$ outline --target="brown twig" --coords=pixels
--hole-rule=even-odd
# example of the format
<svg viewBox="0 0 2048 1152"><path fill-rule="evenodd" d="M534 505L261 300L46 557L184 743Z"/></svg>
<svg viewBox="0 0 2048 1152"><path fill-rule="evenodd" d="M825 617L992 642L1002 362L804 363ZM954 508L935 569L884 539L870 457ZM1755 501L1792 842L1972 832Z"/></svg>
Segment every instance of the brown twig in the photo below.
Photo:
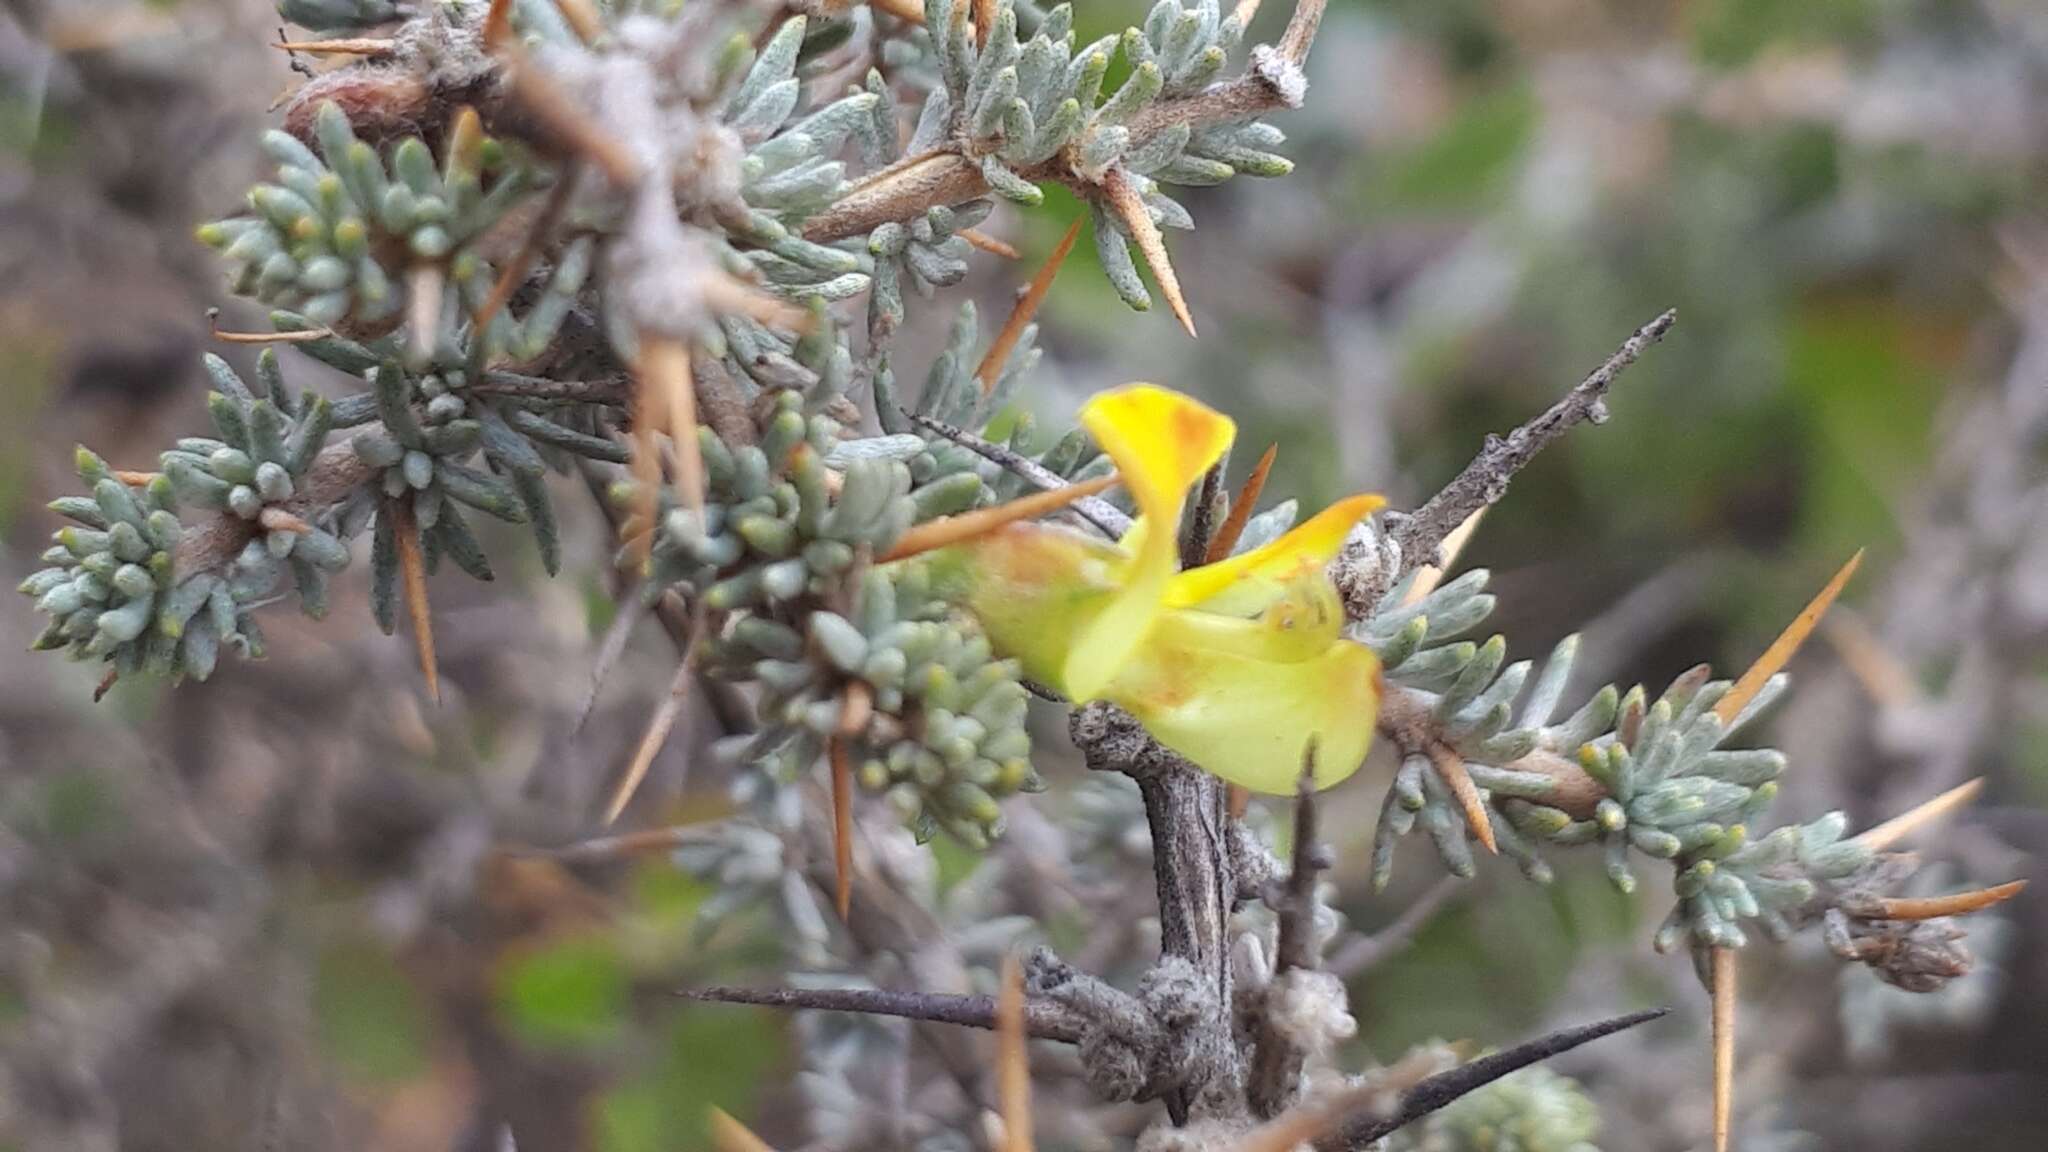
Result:
<svg viewBox="0 0 2048 1152"><path fill-rule="evenodd" d="M953 516L935 518L918 525L903 534L885 554L877 558L878 564L891 562L988 534L1012 523L1041 516L1069 505L1081 498L1099 493L1115 485L1119 478L1114 473L1052 490L1029 494L1006 503Z"/></svg>
<svg viewBox="0 0 2048 1152"><path fill-rule="evenodd" d="M1486 805L1461 756L1447 744L1433 737L1426 741L1424 750L1436 772L1457 801L1473 835L1489 853L1498 854L1498 847Z"/></svg>
<svg viewBox="0 0 2048 1152"><path fill-rule="evenodd" d="M834 733L827 744L833 812L834 904L842 923L850 918L853 871L852 849L853 833L853 811L851 754L846 737Z"/></svg>
<svg viewBox="0 0 2048 1152"><path fill-rule="evenodd" d="M1418 568L1402 598L1403 606L1418 603L1436 589L1445 574L1455 563L1457 558L1485 515L1487 506L1475 511L1443 540L1438 549L1439 555L1433 561Z"/></svg>
<svg viewBox="0 0 2048 1152"><path fill-rule="evenodd" d="M418 537L417 525L409 498L386 499L385 510L392 518L392 529L396 545L404 594L414 635L416 650L429 701L438 705L440 701L439 680L424 568Z"/></svg>
<svg viewBox="0 0 2048 1152"><path fill-rule="evenodd" d="M1029 325L1049 291L1054 280L1078 237L1081 221L1077 218L1070 226L1051 254L1034 276L1028 287L1018 298L1003 326L975 371L984 395L992 391L1001 371L1025 328Z"/></svg>
<svg viewBox="0 0 2048 1152"><path fill-rule="evenodd" d="M554 0L554 5L572 30L585 45L590 45L601 39L605 31L603 16L586 0Z"/></svg>
<svg viewBox="0 0 2048 1152"><path fill-rule="evenodd" d="M1737 951L1731 948L1721 947L1712 950L1713 1136L1715 1152L1726 1152L1731 1128L1737 991Z"/></svg>
<svg viewBox="0 0 2048 1152"><path fill-rule="evenodd" d="M996 1010L998 1041L997 1077L1004 1132L1003 1152L1033 1152L1034 1146L1022 967L1014 954L1004 959Z"/></svg>
<svg viewBox="0 0 2048 1152"><path fill-rule="evenodd" d="M1018 249L1007 242L979 230L970 228L961 230L956 234L978 250L1012 260L1018 259L1021 255Z"/></svg>
<svg viewBox="0 0 2048 1152"><path fill-rule="evenodd" d="M523 283L548 236L559 221L571 197L580 168L580 162L572 158L565 162L547 199L512 258L504 268L491 293L475 313L473 324L476 331L482 332Z"/></svg>
<svg viewBox="0 0 2048 1152"><path fill-rule="evenodd" d="M267 531L281 531L296 535L307 535L313 531L313 526L300 517L281 507L274 505L267 505L261 509L257 518L258 525Z"/></svg>
<svg viewBox="0 0 2048 1152"><path fill-rule="evenodd" d="M1867 918L1913 921L1963 915L1983 910L2011 899L2027 886L2027 880L2015 880L2000 885L1937 897L1923 898L1879 898L1877 902L1877 916Z"/></svg>
<svg viewBox="0 0 2048 1152"><path fill-rule="evenodd" d="M1254 510L1276 460L1278 447L1276 443L1268 447L1231 500L1227 516L1223 524L1209 541L1204 559L1205 563L1215 563L1228 557L1233 553Z"/></svg>
<svg viewBox="0 0 2048 1152"><path fill-rule="evenodd" d="M379 57L391 55L396 51L396 41L389 39L367 38L340 38L329 40L291 41L272 41L270 46L279 50L317 55L327 54L366 57Z"/></svg>
<svg viewBox="0 0 2048 1152"><path fill-rule="evenodd" d="M991 1030L997 1026L996 1003L989 996L895 991L873 989L751 988L711 986L678 991L677 995L697 1001L760 1006L789 1010L820 1010L886 1016ZM1064 1006L1050 1001L1026 1001L1024 1008L1025 1022L1031 1038L1071 1043L1080 1042L1085 1022Z"/></svg>
<svg viewBox="0 0 2048 1152"><path fill-rule="evenodd" d="M1171 310L1189 336L1197 336L1195 325L1157 224L1153 221L1150 209L1124 169L1118 165L1104 174L1102 188L1108 205L1121 222L1126 233L1136 245L1150 268Z"/></svg>
<svg viewBox="0 0 2048 1152"><path fill-rule="evenodd" d="M607 827L615 822L636 793L670 734L686 703L695 668L696 638L701 629L693 629L690 643L686 647L668 690L663 696L637 746L632 760L609 796L600 822Z"/></svg>
<svg viewBox="0 0 2048 1152"><path fill-rule="evenodd" d="M1981 791L1984 780L1980 777L1970 779L1962 784L1862 833L1855 838L1856 842L1873 851L1886 850L1918 829L1967 804Z"/></svg>
<svg viewBox="0 0 2048 1152"><path fill-rule="evenodd" d="M708 1114L708 1126L716 1152L774 1152L774 1149L742 1123L719 1108L711 1107Z"/></svg>
<svg viewBox="0 0 2048 1152"><path fill-rule="evenodd" d="M1859 566L1864 553L1859 549L1754 662L1716 704L1714 711L1724 725L1730 724L1774 675L1779 672L1804 643Z"/></svg>

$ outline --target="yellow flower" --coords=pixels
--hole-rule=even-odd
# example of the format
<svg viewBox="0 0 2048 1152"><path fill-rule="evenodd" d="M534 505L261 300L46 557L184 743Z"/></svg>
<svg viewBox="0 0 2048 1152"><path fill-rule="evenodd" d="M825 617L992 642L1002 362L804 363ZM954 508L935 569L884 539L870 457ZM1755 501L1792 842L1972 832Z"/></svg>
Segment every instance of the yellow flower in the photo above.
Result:
<svg viewBox="0 0 2048 1152"><path fill-rule="evenodd" d="M1158 741L1219 777L1261 793L1292 792L1308 742L1316 742L1316 784L1324 788L1355 772L1369 747L1379 700L1378 664L1368 649L1343 637L1343 607L1325 571L1352 526L1384 503L1377 495L1350 496L1267 545L1219 562L1181 572L1177 552L1178 526L1188 489L1225 452L1236 431L1229 419L1187 397L1147 384L1095 396L1082 410L1081 421L1114 462L1141 515L1117 544L1048 523L1019 523L948 548L934 561L936 573L978 617L996 649L1072 701L1107 700L1132 713Z"/></svg>

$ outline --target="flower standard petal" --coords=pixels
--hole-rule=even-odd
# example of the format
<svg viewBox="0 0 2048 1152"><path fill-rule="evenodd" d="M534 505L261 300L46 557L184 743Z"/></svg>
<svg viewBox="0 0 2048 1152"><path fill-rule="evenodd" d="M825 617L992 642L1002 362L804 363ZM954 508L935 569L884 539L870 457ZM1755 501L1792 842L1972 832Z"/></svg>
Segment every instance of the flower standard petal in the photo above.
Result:
<svg viewBox="0 0 2048 1152"><path fill-rule="evenodd" d="M1075 636L1057 681L1076 699L1095 698L1143 643L1178 566L1176 531L1188 487L1222 456L1235 434L1230 419L1187 397L1150 385L1140 384L1096 396L1081 411L1081 421L1116 466L1147 525L1125 569L1122 586L1091 623Z"/></svg>

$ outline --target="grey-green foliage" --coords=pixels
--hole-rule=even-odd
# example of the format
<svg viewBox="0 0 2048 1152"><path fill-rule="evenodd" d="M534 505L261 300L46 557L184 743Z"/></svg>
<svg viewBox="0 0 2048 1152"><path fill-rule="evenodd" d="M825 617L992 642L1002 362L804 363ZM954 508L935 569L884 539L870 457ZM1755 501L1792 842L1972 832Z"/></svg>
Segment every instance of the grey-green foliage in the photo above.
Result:
<svg viewBox="0 0 2048 1152"><path fill-rule="evenodd" d="M170 480L159 475L138 491L116 477L99 457L82 447L77 450L77 469L93 496L58 498L51 507L77 524L57 531L42 558L48 566L29 576L19 587L51 621L32 645L36 650L66 650L75 660L100 659L122 675L140 672L204 679L212 673L223 641L252 656L261 652L261 638L236 591L245 588L224 575L203 572L182 577L174 568L174 554L183 533Z"/></svg>
<svg viewBox="0 0 2048 1152"><path fill-rule="evenodd" d="M1036 345L1037 325L1026 325L986 389L977 375L978 317L970 301L958 309L948 343L933 360L914 405L906 406L891 367L885 359L872 377L874 406L883 430L891 434L876 443L904 458L918 484L963 474L979 475L983 482L982 503L1008 499L1039 488L1027 478L936 432L913 416L980 438L1000 415L1010 424L999 445L1038 467L1044 477L1068 481L1087 480L1106 473L1114 467L1081 428L1071 429L1046 445L1029 413L1011 407L1017 386L1043 357Z"/></svg>
<svg viewBox="0 0 2048 1152"><path fill-rule="evenodd" d="M1624 695L1607 685L1563 719L1557 718L1577 650L1576 636L1561 642L1539 672L1531 662L1506 663L1506 644L1498 635L1480 644L1455 638L1482 624L1493 608L1485 570L1474 570L1404 606L1405 583L1390 591L1360 631L1380 656L1388 679L1428 702L1431 726L1459 757L1492 811L1497 845L1533 880L1546 883L1553 875L1542 848L1597 846L1613 884L1633 892L1642 860L1660 861L1672 870L1677 902L1659 935L1660 948L1688 942L1698 954L1747 942L1740 923L1756 920L1781 933L1810 915L1818 885L1851 877L1871 862L1872 852L1841 838L1839 814L1754 839L1749 834L1776 795L1786 758L1774 749L1729 749L1722 745L1780 695L1788 682L1777 675L1725 726L1714 710L1732 682L1707 680L1704 668L1681 676L1653 702L1639 685ZM1455 875L1473 875L1472 837L1461 808L1426 754L1407 755L1382 806L1373 858L1373 883L1387 884L1398 839L1420 826Z"/></svg>
<svg viewBox="0 0 2048 1152"><path fill-rule="evenodd" d="M1595 1142L1600 1127L1598 1108L1577 1082L1539 1065L1516 1072L1461 1097L1418 1123L1397 1131L1387 1142L1388 1152L1600 1152Z"/></svg>
<svg viewBox="0 0 2048 1152"><path fill-rule="evenodd" d="M810 331L804 334L785 332L740 313L719 314L714 328L700 344L717 357L751 402L764 395L795 391L804 397L807 409L819 409L843 395L855 376L853 357L824 309L824 299L813 297Z"/></svg>
<svg viewBox="0 0 2048 1152"><path fill-rule="evenodd" d="M348 563L346 544L321 523L330 509L306 507L302 498L307 475L324 447L334 420L329 399L309 391L294 397L284 383L274 350L266 349L259 355L256 387L252 389L225 361L209 353L204 362L214 386L207 404L216 432L215 438L184 438L161 456L162 471L180 500L248 523L251 536L234 561L233 586L237 599L245 603L268 592L288 570L306 614L316 617L325 615L327 578ZM267 509L287 513L289 518L266 524Z"/></svg>
<svg viewBox="0 0 2048 1152"><path fill-rule="evenodd" d="M1001 825L996 800L1034 782L1024 728L1025 694L1012 663L995 659L972 622L932 595L920 564L868 565L916 522L968 509L983 495L978 477L949 477L919 486L904 461L840 438L837 423L822 413L806 415L803 394L780 393L761 424L759 443L730 446L708 429L698 430L706 490L702 518L665 492L659 529L650 548L650 594L679 585L689 601L728 621L705 649L704 664L714 676L759 684L761 730L749 758L802 771L835 734L847 739L860 782L889 799L921 837L941 829L969 844L983 846ZM827 458L843 467L840 490L833 496Z"/></svg>
<svg viewBox="0 0 2048 1152"><path fill-rule="evenodd" d="M908 223L884 223L869 234L868 249L873 262L873 284L868 306L868 327L871 343L882 344L897 330L905 316L904 285L922 297L930 297L936 289L953 286L966 276L970 244L958 233L976 226L992 211L992 202L982 198L951 206L935 206Z"/></svg>
<svg viewBox="0 0 2048 1152"><path fill-rule="evenodd" d="M1285 139L1278 129L1257 121L1195 125L1184 119L1145 120L1141 115L1160 102L1195 95L1215 80L1245 32L1235 13L1225 17L1218 0L1158 0L1142 25L1077 48L1068 4L1052 9L1028 39L1020 39L1017 12L1008 0L998 4L993 27L978 50L962 15L969 0L926 0L926 21L932 58L942 82L928 95L907 155L951 146L977 162L990 189L1025 206L1043 201L1038 181L1054 177L1088 188L1101 184L1113 168L1132 183L1159 227L1192 228L1188 211L1164 191L1164 185L1205 186L1219 183L1240 172L1263 176L1285 175L1292 165L1272 151ZM1097 248L1113 286L1132 308L1149 308L1150 299L1128 249L1124 225L1091 194ZM1104 92L1103 83L1119 52L1129 69L1114 91Z"/></svg>
<svg viewBox="0 0 2048 1152"><path fill-rule="evenodd" d="M847 93L794 121L803 80L797 72L808 21L799 15L786 20L745 70L725 102L720 123L745 152L739 164L739 194L744 206L731 225L730 240L743 255L741 275L757 274L771 291L794 298L847 299L865 291L870 283L866 261L848 245L822 245L802 238L798 230L803 220L830 205L847 187L843 145L851 138L859 139L863 155L878 159L894 144L885 91L876 80L869 89Z"/></svg>
<svg viewBox="0 0 2048 1152"><path fill-rule="evenodd" d="M377 471L376 483L360 491L354 503L373 517L373 607L379 623L388 633L395 624L401 521L394 513L395 502L406 501L427 569L433 570L444 555L473 578L491 581L495 573L461 510L463 506L507 522L530 524L545 568L552 574L559 568L559 540L544 478L550 464L571 455L618 461L624 454L615 443L564 425L531 408L477 397L471 390L476 370L457 362L415 374L388 357L365 371L377 426L358 433L349 442L357 457Z"/></svg>
<svg viewBox="0 0 2048 1152"><path fill-rule="evenodd" d="M475 163L452 149L439 167L424 141L413 135L398 141L387 160L357 136L340 107L326 101L314 116L318 152L286 132L271 130L263 136L264 151L278 164L276 183L259 185L248 196L251 213L200 227L199 239L220 251L231 267L234 290L274 305L299 311L316 324L374 326L393 320L403 306L406 272L421 265L445 269L447 280L458 285L489 275L472 244L526 193L534 177L526 166L509 162L500 146L486 139L475 150Z"/></svg>

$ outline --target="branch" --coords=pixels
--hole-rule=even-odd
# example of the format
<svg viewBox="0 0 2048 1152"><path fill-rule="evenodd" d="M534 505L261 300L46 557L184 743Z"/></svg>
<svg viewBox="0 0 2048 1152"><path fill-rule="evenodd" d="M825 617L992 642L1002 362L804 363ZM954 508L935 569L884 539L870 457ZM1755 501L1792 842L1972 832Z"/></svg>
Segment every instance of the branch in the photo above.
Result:
<svg viewBox="0 0 2048 1152"><path fill-rule="evenodd" d="M1376 724L1377 734L1404 757L1412 755L1432 756L1432 766L1436 749L1448 750L1435 710L1438 698L1423 690L1389 681L1385 683ZM1492 767L1547 776L1557 783L1555 790L1545 795L1542 802L1581 819L1590 819L1599 801L1608 795L1606 788L1584 770L1575 759L1553 748L1539 747L1522 756Z"/></svg>
<svg viewBox="0 0 2048 1152"><path fill-rule="evenodd" d="M1459 1098L1519 1070L1596 1040L1665 1016L1670 1009L1655 1008L1555 1032L1523 1044L1482 1057L1418 1083L1402 1095L1399 1108L1390 1115L1358 1115L1315 1145L1319 1152L1359 1152L1385 1136L1452 1103Z"/></svg>
<svg viewBox="0 0 2048 1152"><path fill-rule="evenodd" d="M1234 861L1228 849L1230 821L1223 783L1157 743L1132 716L1107 703L1095 702L1072 712L1068 730L1090 770L1120 772L1137 781L1151 834L1163 960L1184 961L1193 971L1207 999L1219 1007L1233 1004L1228 928L1238 895ZM1244 1108L1240 1054L1230 1035L1228 1012L1222 1012L1175 1035L1185 1052L1202 1052L1204 1061L1188 1063L1188 1076L1167 1095L1169 1116L1183 1124L1196 1104L1209 1111Z"/></svg>
<svg viewBox="0 0 2048 1152"><path fill-rule="evenodd" d="M551 403L590 403L625 408L633 396L633 382L623 372L591 380L556 380L491 369L470 385L470 392Z"/></svg>
<svg viewBox="0 0 2048 1152"><path fill-rule="evenodd" d="M1135 114L1127 124L1134 148L1177 123L1187 122L1193 127L1248 121L1268 113L1301 107L1308 86L1303 70L1328 0L1299 0L1278 45L1254 47L1249 68L1235 79L1214 85L1194 95L1155 103Z"/></svg>
<svg viewBox="0 0 2048 1152"><path fill-rule="evenodd" d="M858 989L743 988L729 985L679 990L675 995L702 1002L754 1005L789 1010L835 1011L894 1017L990 1030L996 1028L996 1005L992 996ZM1025 1008L1026 1029L1032 1038L1077 1044L1082 1036L1082 1023L1064 1006L1056 1003L1027 1001Z"/></svg>
<svg viewBox="0 0 2048 1152"><path fill-rule="evenodd" d="M1315 891L1318 877L1331 863L1328 851L1317 842L1317 803L1313 772L1316 751L1312 740L1306 753L1298 787L1290 873L1276 908L1278 920L1275 966L1275 977L1292 969L1314 969L1319 965L1314 928L1316 904Z"/></svg>
<svg viewBox="0 0 2048 1152"><path fill-rule="evenodd" d="M849 193L805 223L802 237L816 243L826 243L866 233L883 223L910 219L936 206L957 204L987 195L991 191L977 163L956 151L942 150L903 160L858 183Z"/></svg>
<svg viewBox="0 0 2048 1152"><path fill-rule="evenodd" d="M972 433L926 416L905 412L911 421L936 435L967 448L1043 490L1054 490L1068 486L1069 482L1036 461L1004 445L995 444ZM1089 496L1075 500L1072 509L1110 537L1121 538L1130 528L1131 518L1101 497Z"/></svg>
<svg viewBox="0 0 2048 1152"><path fill-rule="evenodd" d="M1388 584L1416 568L1436 562L1440 544L1472 514L1504 497L1512 478L1552 442L1579 423L1604 423L1608 414L1603 398L1616 378L1676 323L1676 310L1667 310L1630 336L1614 354L1549 409L1502 438L1490 435L1480 453L1447 485L1414 513L1389 518L1393 539L1401 546L1400 570L1388 579Z"/></svg>
<svg viewBox="0 0 2048 1152"><path fill-rule="evenodd" d="M1266 1117L1277 1115L1292 1103L1298 1092L1306 1054L1299 1024L1289 1027L1276 1020L1274 997L1282 992L1290 972L1312 973L1319 965L1319 943L1316 937L1317 882L1331 862L1329 850L1318 842L1317 797L1314 781L1315 746L1309 743L1298 785L1290 871L1284 883L1271 884L1264 900L1276 911L1277 929L1273 975L1264 990L1266 1000L1260 1012L1247 1084L1248 1099L1255 1114ZM1341 995L1341 985L1331 981L1331 987Z"/></svg>
<svg viewBox="0 0 2048 1152"><path fill-rule="evenodd" d="M1302 69L1328 0L1299 0L1279 45L1253 48L1250 65L1242 75L1189 96L1154 102L1126 121L1132 151L1162 132L1183 123L1193 127L1242 122L1270 112L1300 107L1307 88ZM860 182L848 194L804 224L803 238L822 244L866 233L882 223L908 220L936 206L956 204L988 195L991 191L977 161L950 146L901 160ZM1075 175L1062 155L1017 173L1029 182L1054 181L1084 193L1095 186Z"/></svg>
<svg viewBox="0 0 2048 1152"><path fill-rule="evenodd" d="M323 448L298 486L298 493L280 507L308 523L375 478L377 471L353 450L353 434ZM199 572L214 570L232 561L254 535L259 525L228 512L220 512L203 522L186 527L175 551L174 570L179 578Z"/></svg>

